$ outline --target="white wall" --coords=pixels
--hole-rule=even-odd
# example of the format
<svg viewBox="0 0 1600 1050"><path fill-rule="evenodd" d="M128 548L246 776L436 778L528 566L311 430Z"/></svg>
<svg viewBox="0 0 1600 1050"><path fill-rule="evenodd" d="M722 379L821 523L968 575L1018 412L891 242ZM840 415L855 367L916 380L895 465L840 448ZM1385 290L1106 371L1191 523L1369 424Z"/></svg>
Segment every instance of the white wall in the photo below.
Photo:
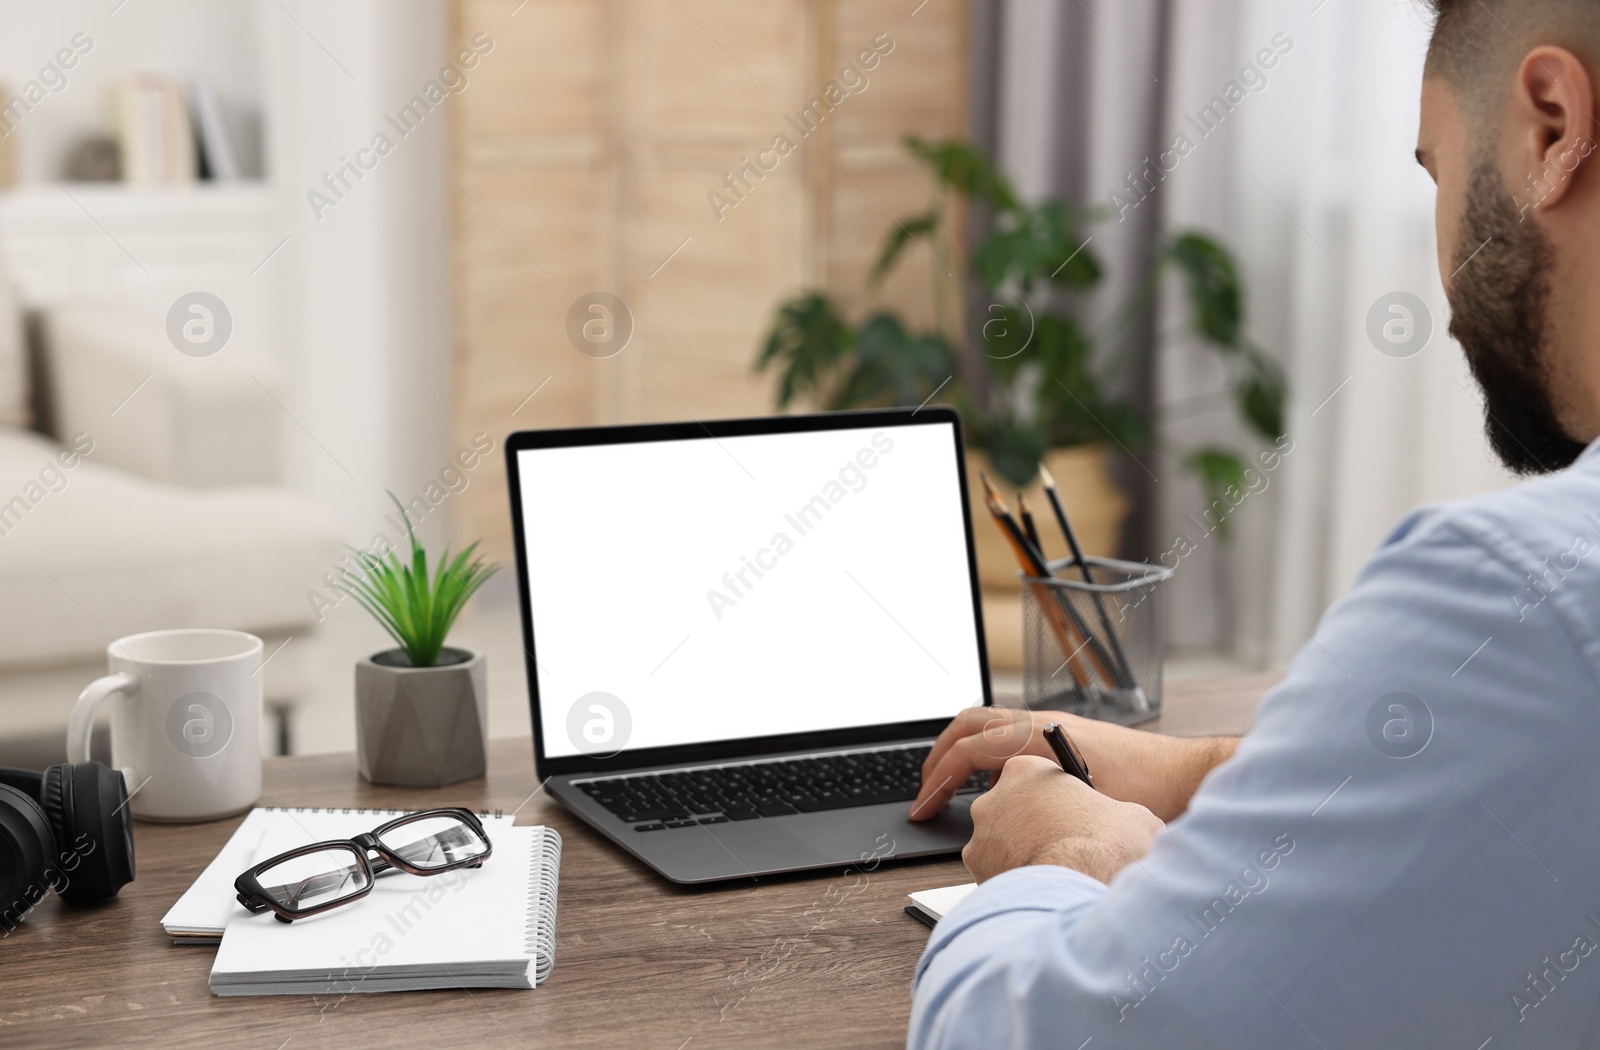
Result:
<svg viewBox="0 0 1600 1050"><path fill-rule="evenodd" d="M261 103L261 73L250 3L239 0L130 0L118 7L117 0L0 0L0 80L6 98L17 92L78 33L86 33L93 46L66 75L66 87L48 94L11 134L19 182L47 182L46 169L58 174L71 144L85 134L112 130L108 83L119 74L135 71L159 71L210 84L232 126L241 130L233 138L248 172L260 172L259 131Z"/></svg>
<svg viewBox="0 0 1600 1050"><path fill-rule="evenodd" d="M447 173L449 104L433 111L404 137L384 120L436 78L448 59L448 6L431 0L260 0L257 7L269 116L267 152L283 214L283 234L290 238L280 261L288 275L284 318L292 378L290 460L294 478L337 514L352 543L368 543L389 510L385 489L407 499L448 463L450 449L450 183ZM382 132L395 147L331 206L314 207L307 194L314 190L332 198L322 179ZM426 532L437 538L444 522L431 521Z"/></svg>
<svg viewBox="0 0 1600 1050"><path fill-rule="evenodd" d="M1109 193L1143 165L1154 92L1164 99L1163 144L1184 132L1193 146L1148 202L1090 230L1108 272L1101 303L1120 303L1127 294L1127 244L1158 211L1165 230L1197 228L1219 237L1238 257L1247 291L1250 336L1286 367L1291 385L1287 429L1295 447L1261 490L1233 511L1228 542L1194 524L1208 506L1199 486L1166 455L1158 457L1156 555L1186 536L1197 548L1181 559L1169 592L1169 645L1231 649L1253 662L1280 664L1300 646L1327 606L1341 595L1397 520L1417 504L1472 496L1510 483L1486 447L1476 386L1446 328L1449 317L1434 253L1433 185L1413 159L1422 66L1430 27L1421 5L1410 0L1342 0L1288 5L1279 0L1172 0L1168 57L1163 69L1154 47L1163 5L1152 0L1086 0L1081 30L1088 53L1088 127L1082 143L1088 204L1109 207ZM1070 2L1004 0L1002 24L1000 158L1026 193L1045 183L1063 105L1052 69L1069 60L1055 42ZM1228 400L1203 396L1226 389L1226 374L1211 351L1182 345L1186 310L1178 287L1162 299L1160 328L1171 337L1156 370L1165 437L1176 449L1214 443L1254 451L1261 443L1243 430ZM1421 353L1402 359L1381 354L1366 335L1366 316L1378 297L1395 290L1416 295L1432 313L1433 339ZM1203 136L1188 121L1282 32L1294 45L1221 125Z"/></svg>
<svg viewBox="0 0 1600 1050"><path fill-rule="evenodd" d="M1065 102L1054 89L1059 81L1052 61L1065 11L1055 0L1011 0L1001 6L998 109L996 134L998 166L1007 174L1022 197L1033 202L1054 193L1054 138L1061 125Z"/></svg>
<svg viewBox="0 0 1600 1050"><path fill-rule="evenodd" d="M1268 491L1240 506L1230 559L1237 606L1236 644L1243 655L1263 663L1280 664L1301 646L1326 607L1347 590L1372 552L1402 516L1417 504L1463 498L1504 486L1511 480L1488 451L1474 382L1446 328L1449 317L1434 253L1433 185L1414 159L1422 66L1429 30L1421 4L1375 0L1287 6L1276 0L1232 0L1225 19L1210 0L1178 0L1177 65L1168 86L1175 118L1211 95L1278 32L1288 33L1295 46L1214 137L1202 143L1169 182L1168 225L1200 224L1221 232L1239 254L1250 293L1252 335L1286 362L1292 386L1288 425L1295 446ZM1433 340L1415 357L1399 359L1379 353L1367 336L1366 317L1375 300L1392 290L1416 294L1432 312ZM1182 513L1183 505L1168 503L1168 516Z"/></svg>
<svg viewBox="0 0 1600 1050"><path fill-rule="evenodd" d="M270 245L283 247L247 279L274 307L268 350L283 362L289 383L285 432L291 483L315 495L336 516L352 542L366 543L383 524L388 489L404 498L419 493L450 457L450 182L447 175L449 103L403 136L384 120L436 78L449 57L449 6L437 0L148 0L47 3L0 0L0 78L15 92L80 31L94 41L61 90L37 105L12 132L20 179L45 195L59 192L51 182L72 142L87 132L110 132L109 82L129 70L160 71L211 84L242 134L236 144L267 177L272 206ZM328 174L382 130L396 147L339 201L317 214L306 197ZM424 533L437 541L445 524L439 514Z"/></svg>

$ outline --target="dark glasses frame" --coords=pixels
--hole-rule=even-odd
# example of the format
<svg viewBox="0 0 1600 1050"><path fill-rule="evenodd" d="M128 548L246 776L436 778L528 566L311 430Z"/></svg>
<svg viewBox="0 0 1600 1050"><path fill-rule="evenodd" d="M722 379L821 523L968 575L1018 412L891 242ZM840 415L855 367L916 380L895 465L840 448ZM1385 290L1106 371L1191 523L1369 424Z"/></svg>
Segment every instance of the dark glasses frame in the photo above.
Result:
<svg viewBox="0 0 1600 1050"><path fill-rule="evenodd" d="M478 868L492 855L493 847L480 819L472 810L460 807L443 807L407 814L353 838L318 842L283 852L255 865L238 876L234 884L239 902L254 915L270 909L280 922L288 923L355 902L371 893L377 876L392 871L426 877L464 868ZM269 894L259 880L259 876L273 867L300 856L334 850L349 852L356 859L358 868L366 875L365 886L333 901L306 908L284 906ZM412 823L440 817L452 817L467 825L484 843L484 852L471 858L424 869L411 864L380 841L385 833ZM376 862L368 857L369 851L380 855Z"/></svg>

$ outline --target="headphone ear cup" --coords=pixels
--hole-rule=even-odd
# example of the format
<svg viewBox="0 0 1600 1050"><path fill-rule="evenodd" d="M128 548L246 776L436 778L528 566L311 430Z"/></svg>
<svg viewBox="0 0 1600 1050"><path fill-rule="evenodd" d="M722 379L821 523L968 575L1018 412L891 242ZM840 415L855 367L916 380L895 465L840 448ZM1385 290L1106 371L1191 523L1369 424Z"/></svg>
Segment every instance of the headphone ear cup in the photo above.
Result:
<svg viewBox="0 0 1600 1050"><path fill-rule="evenodd" d="M9 786L0 785L0 932L9 933L50 888L50 863L55 851L54 839L46 816L38 804L24 793Z"/></svg>
<svg viewBox="0 0 1600 1050"><path fill-rule="evenodd" d="M68 797L72 786L65 777L70 766L63 764L49 766L41 775L39 791L39 802L58 847L65 847L70 838L66 824L66 811L69 805Z"/></svg>
<svg viewBox="0 0 1600 1050"><path fill-rule="evenodd" d="M61 854L53 860L58 871L58 892L65 901L79 905L115 896L124 885L133 880L135 872L131 820L125 781L120 771L110 769L96 760L75 765L56 765L45 771L41 794L44 811L51 824Z"/></svg>

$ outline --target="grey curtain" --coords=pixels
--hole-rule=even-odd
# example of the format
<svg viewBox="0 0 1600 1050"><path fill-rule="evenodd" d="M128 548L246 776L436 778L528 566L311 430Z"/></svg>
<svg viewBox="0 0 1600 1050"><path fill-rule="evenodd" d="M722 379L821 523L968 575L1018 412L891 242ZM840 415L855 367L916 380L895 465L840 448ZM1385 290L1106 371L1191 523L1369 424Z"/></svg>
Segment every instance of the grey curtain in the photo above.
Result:
<svg viewBox="0 0 1600 1050"><path fill-rule="evenodd" d="M972 133L1029 199L1056 196L1087 209L1111 207L1113 193L1130 200L1129 177L1146 186L1136 205L1086 229L1107 276L1091 300L1073 304L1089 330L1100 335L1099 353L1111 354L1120 313L1149 278L1159 240L1169 227L1168 183L1147 180L1148 164L1172 147L1170 109L1175 16L1172 0L972 0ZM1197 488L1158 444L1133 455L1117 456L1116 478L1133 503L1119 553L1134 560L1155 559L1169 548L1174 519L1206 506ZM1231 646L1232 604L1224 553L1208 543L1184 560L1169 592L1169 640L1172 647L1217 649ZM1216 408L1222 376L1184 365L1185 347L1176 344L1160 357L1146 359L1122 378L1120 392L1147 415L1167 419L1162 405L1191 403ZM1150 341L1178 310L1158 298L1121 337L1138 344ZM987 215L972 216L974 241L988 229ZM1216 32L1229 33L1225 16Z"/></svg>

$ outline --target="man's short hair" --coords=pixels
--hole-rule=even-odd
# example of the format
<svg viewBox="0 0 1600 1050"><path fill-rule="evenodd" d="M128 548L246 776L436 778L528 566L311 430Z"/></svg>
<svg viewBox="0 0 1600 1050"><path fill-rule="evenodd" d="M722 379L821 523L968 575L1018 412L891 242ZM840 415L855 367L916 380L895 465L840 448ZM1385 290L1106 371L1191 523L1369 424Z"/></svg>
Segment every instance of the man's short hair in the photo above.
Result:
<svg viewBox="0 0 1600 1050"><path fill-rule="evenodd" d="M1512 70L1534 45L1549 43L1566 47L1593 69L1600 54L1600 0L1422 0L1435 19L1426 67L1427 76L1440 76L1457 88L1471 117L1480 120L1487 116L1489 106L1497 107Z"/></svg>

